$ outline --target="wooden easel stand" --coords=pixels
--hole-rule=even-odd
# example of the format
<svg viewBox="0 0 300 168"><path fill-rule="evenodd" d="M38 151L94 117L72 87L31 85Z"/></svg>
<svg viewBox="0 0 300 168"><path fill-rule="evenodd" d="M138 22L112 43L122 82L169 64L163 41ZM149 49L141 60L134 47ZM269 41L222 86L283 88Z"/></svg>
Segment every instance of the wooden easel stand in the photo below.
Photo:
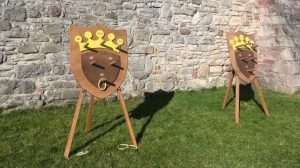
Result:
<svg viewBox="0 0 300 168"><path fill-rule="evenodd" d="M222 111L226 106L228 101L228 97L230 93L230 89L231 90L234 77L236 76L236 80L235 101L235 123L238 124L239 122L239 117L240 99L240 78L236 75L234 71L232 71L232 74L230 78L229 82L224 99L222 106ZM259 97L263 107L264 111L266 117L269 117L269 111L268 111L266 103L262 93L261 89L259 85L258 79L255 77L254 81L253 79L255 85L255 89L257 90Z"/></svg>
<svg viewBox="0 0 300 168"><path fill-rule="evenodd" d="M69 157L69 155L71 147L75 132L75 130L79 114L83 100L85 90L81 89L80 90L73 119L69 134L67 141L67 143L65 147L64 156L67 160ZM134 134L131 124L127 109L125 104L123 96L120 89L118 89L117 92L122 109L124 116L128 129L132 144L137 147L137 143ZM88 133L90 129L90 125L92 117L93 110L94 104L94 96L90 94L89 101L88 109L86 119L86 123L84 133L86 134Z"/></svg>

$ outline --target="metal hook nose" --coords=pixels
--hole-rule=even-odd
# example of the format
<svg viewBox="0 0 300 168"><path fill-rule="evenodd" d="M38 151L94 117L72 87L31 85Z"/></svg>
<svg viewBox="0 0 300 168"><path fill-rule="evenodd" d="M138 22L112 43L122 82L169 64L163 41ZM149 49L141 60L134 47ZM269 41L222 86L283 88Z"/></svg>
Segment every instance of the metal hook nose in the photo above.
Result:
<svg viewBox="0 0 300 168"><path fill-rule="evenodd" d="M98 88L102 91L106 90L107 89L107 85L106 78L100 78L100 80L98 82Z"/></svg>

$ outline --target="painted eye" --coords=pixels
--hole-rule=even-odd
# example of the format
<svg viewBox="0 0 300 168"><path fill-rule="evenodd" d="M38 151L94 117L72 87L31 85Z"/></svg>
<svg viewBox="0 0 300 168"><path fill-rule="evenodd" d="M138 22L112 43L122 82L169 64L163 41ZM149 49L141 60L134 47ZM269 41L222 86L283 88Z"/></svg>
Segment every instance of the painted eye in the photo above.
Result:
<svg viewBox="0 0 300 168"><path fill-rule="evenodd" d="M92 56L90 56L89 59L91 59L91 60L95 58Z"/></svg>
<svg viewBox="0 0 300 168"><path fill-rule="evenodd" d="M108 61L112 61L113 59L113 57L111 55L108 59L110 60Z"/></svg>

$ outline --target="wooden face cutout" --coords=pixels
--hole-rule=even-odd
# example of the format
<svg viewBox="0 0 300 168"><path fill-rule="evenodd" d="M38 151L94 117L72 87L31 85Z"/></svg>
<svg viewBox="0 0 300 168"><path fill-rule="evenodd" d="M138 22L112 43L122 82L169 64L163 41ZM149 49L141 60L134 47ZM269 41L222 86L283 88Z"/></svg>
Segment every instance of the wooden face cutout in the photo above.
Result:
<svg viewBox="0 0 300 168"><path fill-rule="evenodd" d="M88 27L70 25L70 45L71 51L70 62L74 77L81 87L88 92L93 95L100 98L104 98L110 95L118 89L122 83L126 75L128 64L128 57L127 52L128 48L127 43L127 36L125 30L114 30L101 25L97 25Z"/></svg>
<svg viewBox="0 0 300 168"><path fill-rule="evenodd" d="M255 44L254 43L254 35L249 35L242 32L239 32L235 33L227 33L227 39L230 58L233 68L236 73L243 81L247 83L251 83L254 78L257 71L257 63L258 57Z"/></svg>

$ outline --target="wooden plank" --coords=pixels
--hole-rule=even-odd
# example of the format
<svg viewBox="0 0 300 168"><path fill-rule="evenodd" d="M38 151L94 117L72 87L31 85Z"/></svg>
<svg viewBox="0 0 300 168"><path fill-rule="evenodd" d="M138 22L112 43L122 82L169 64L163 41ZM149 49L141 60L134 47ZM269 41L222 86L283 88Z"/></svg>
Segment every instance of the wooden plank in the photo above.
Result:
<svg viewBox="0 0 300 168"><path fill-rule="evenodd" d="M266 103L262 93L261 89L259 85L259 82L257 78L254 79L255 87L259 95L260 100L262 104L264 111L266 117L269 117L269 111L268 111Z"/></svg>
<svg viewBox="0 0 300 168"><path fill-rule="evenodd" d="M126 108L126 107L123 96L119 88L117 91L120 102L124 116L124 118L126 122L130 136L133 146L134 144L137 148L137 143L135 137L131 124L127 109Z"/></svg>
<svg viewBox="0 0 300 168"><path fill-rule="evenodd" d="M94 106L94 97L91 93L90 95L88 109L86 119L86 123L84 133L86 134L88 133L90 129L90 125L92 117L93 110Z"/></svg>
<svg viewBox="0 0 300 168"><path fill-rule="evenodd" d="M238 76L236 79L236 90L235 101L236 99L235 104L235 123L238 124L239 122L239 107L240 99L239 101L240 93L240 85L239 80L240 80Z"/></svg>
<svg viewBox="0 0 300 168"><path fill-rule="evenodd" d="M230 89L231 91L233 79L235 74L233 70L232 72L232 76L230 78L226 92L222 106L222 111L226 106L227 102L229 94L230 94Z"/></svg>
<svg viewBox="0 0 300 168"><path fill-rule="evenodd" d="M80 90L77 102L76 108L75 110L73 119L69 134L69 135L66 146L65 147L64 156L67 160L68 159L70 151L70 150L72 143L74 135L77 122L78 118L82 103L83 99L84 91L85 90L81 89Z"/></svg>

